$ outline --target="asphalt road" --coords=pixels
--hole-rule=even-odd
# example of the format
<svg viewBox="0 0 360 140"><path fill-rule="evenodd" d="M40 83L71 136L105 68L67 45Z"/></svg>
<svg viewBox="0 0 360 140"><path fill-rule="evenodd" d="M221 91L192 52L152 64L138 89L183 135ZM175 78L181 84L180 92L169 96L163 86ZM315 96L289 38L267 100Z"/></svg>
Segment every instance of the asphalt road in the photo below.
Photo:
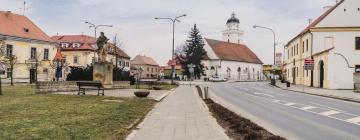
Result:
<svg viewBox="0 0 360 140"><path fill-rule="evenodd" d="M268 124L266 129L270 129L276 131L281 135L291 139L320 140L360 140L360 104L351 102L328 98L287 91L272 87L266 83L209 83L208 85L211 92L210 96L216 97L229 104L236 107L230 109L237 112L244 113L244 116L256 116L257 120L259 124Z"/></svg>

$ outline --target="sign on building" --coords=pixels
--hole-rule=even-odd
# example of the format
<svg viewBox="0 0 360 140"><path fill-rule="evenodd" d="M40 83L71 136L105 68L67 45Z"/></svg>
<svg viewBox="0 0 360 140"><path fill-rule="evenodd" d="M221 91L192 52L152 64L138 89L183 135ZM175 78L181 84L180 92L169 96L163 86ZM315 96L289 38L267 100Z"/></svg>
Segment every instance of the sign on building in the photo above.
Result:
<svg viewBox="0 0 360 140"><path fill-rule="evenodd" d="M281 67L282 63L282 53L276 53L275 56L275 64L277 67Z"/></svg>
<svg viewBox="0 0 360 140"><path fill-rule="evenodd" d="M305 59L304 64L304 69L307 70L314 70L314 60L312 59Z"/></svg>

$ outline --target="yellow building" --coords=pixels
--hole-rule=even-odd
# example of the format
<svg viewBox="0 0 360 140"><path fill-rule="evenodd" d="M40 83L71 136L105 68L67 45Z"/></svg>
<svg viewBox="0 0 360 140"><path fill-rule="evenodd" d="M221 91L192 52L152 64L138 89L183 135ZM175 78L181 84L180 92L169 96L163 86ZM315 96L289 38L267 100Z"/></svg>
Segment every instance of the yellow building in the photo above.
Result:
<svg viewBox="0 0 360 140"><path fill-rule="evenodd" d="M16 82L28 82L32 83L36 81L50 81L54 79L54 69L52 66L52 61L50 61L54 58L56 51L55 42L29 19L25 16L14 14L9 11L0 11L0 40L3 42L2 47L3 54L2 55L2 62L5 67L5 75L1 75L1 77L5 82L9 82L12 76L15 83ZM13 62L15 62L12 68L8 61L7 61L9 57L16 58Z"/></svg>
<svg viewBox="0 0 360 140"><path fill-rule="evenodd" d="M285 52L287 53L286 59L283 70L285 72L286 78L291 83L330 89L353 89L354 87L353 75L356 68L360 68L360 17L358 5L360 5L360 1L356 0L342 0L337 2L334 6L325 7L325 11L320 17L315 20L298 35L287 43ZM306 59L310 60L314 60L314 70L304 70L304 62Z"/></svg>
<svg viewBox="0 0 360 140"><path fill-rule="evenodd" d="M94 37L92 37L85 35L60 35L56 36L50 37L58 43L62 51L62 54L65 59L67 65L70 66L81 67L85 67L92 64L95 59L96 61L98 57L95 51L95 47L94 46L96 41ZM110 42L110 47L106 49L108 53L107 57L107 61L112 62L115 66L116 61L119 68L123 68L126 70L130 70L130 57L121 49L117 47L117 48L112 44ZM117 61L116 60L116 55L117 57Z"/></svg>
<svg viewBox="0 0 360 140"><path fill-rule="evenodd" d="M136 56L132 61L131 59L132 74L136 74L137 72L135 71L139 68L141 68L142 69L141 76L142 79L157 79L159 75L160 69L159 65L153 58L145 56L139 55Z"/></svg>

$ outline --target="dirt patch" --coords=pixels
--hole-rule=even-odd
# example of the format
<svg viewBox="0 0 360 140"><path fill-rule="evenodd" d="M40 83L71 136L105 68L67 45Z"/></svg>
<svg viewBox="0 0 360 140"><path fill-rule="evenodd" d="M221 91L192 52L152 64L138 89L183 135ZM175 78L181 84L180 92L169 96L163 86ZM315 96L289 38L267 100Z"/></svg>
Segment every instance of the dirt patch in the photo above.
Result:
<svg viewBox="0 0 360 140"><path fill-rule="evenodd" d="M254 123L247 119L242 117L222 106L216 103L210 99L203 100L207 105L210 111L219 124L226 130L226 134L231 138L237 140L285 140L285 138L278 136L275 135L269 132L263 128ZM196 87L199 93L200 97L202 93L201 88L197 86L198 87Z"/></svg>

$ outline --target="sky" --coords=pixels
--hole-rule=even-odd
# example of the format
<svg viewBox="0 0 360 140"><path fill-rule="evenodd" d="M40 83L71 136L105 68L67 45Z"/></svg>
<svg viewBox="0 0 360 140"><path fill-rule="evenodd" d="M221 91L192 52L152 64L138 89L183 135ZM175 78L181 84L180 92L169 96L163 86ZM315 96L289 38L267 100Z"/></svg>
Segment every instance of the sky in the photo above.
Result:
<svg viewBox="0 0 360 140"><path fill-rule="evenodd" d="M161 65L166 65L167 61L171 58L172 38L172 25L170 21L164 20L155 20L154 17L175 17L184 14L188 15L176 23L175 36L175 47L180 46L184 44L192 27L196 24L200 30L202 37L213 39L222 40L222 32L225 28L226 22L233 12L240 21L240 29L245 31L244 38L244 43L262 60L264 64L271 64L273 61L273 37L270 31L258 28L254 30L253 25L258 25L271 28L276 32L277 52L283 52L283 45L295 36L309 24L309 19L315 19L324 12L323 6L334 5L336 0L26 0L25 14L46 33L50 36L57 35L71 35L82 34L94 36L94 29L89 27L85 22L86 21L96 24L114 25L111 27L100 27L97 32L104 32L108 38L113 39L115 34L122 44L121 48L133 58L139 54L152 57ZM11 11L18 14L23 14L23 6L24 0L0 0L0 11Z"/></svg>

